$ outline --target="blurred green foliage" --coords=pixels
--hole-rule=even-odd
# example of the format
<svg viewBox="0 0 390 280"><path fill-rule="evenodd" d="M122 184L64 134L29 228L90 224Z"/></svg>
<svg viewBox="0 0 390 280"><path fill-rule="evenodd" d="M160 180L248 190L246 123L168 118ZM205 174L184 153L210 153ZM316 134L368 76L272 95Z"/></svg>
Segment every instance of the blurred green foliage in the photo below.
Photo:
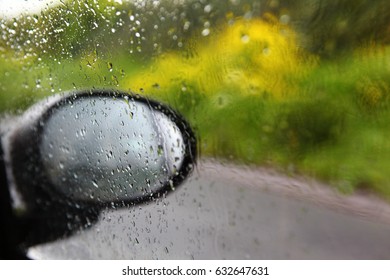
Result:
<svg viewBox="0 0 390 280"><path fill-rule="evenodd" d="M0 21L0 112L21 112L32 103L49 95L66 90L96 87L104 87L131 90L164 101L183 113L195 128L200 142L201 156L216 157L240 163L271 166L289 172L307 175L329 182L343 192L349 193L357 189L370 189L390 199L390 116L389 103L390 49L388 45L390 21L390 2L386 0L367 1L359 0L322 1L302 0L298 1L276 0L253 1L247 0L231 0L222 6L218 0L202 1L195 0L179 1L87 1L63 1L57 6L36 15L27 15Z"/></svg>

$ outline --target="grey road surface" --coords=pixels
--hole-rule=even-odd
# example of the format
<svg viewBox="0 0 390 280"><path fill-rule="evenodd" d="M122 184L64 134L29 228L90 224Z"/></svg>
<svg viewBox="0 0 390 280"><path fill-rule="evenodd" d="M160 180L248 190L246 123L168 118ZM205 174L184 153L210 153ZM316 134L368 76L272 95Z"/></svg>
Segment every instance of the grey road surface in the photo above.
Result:
<svg viewBox="0 0 390 280"><path fill-rule="evenodd" d="M365 194L346 196L337 193L330 188L308 179L287 177L265 169L253 169L210 162L201 162L192 176L182 185L164 199L130 208L105 210L97 224L67 239L31 248L29 252L30 257L46 259L390 259L390 205L371 195Z"/></svg>

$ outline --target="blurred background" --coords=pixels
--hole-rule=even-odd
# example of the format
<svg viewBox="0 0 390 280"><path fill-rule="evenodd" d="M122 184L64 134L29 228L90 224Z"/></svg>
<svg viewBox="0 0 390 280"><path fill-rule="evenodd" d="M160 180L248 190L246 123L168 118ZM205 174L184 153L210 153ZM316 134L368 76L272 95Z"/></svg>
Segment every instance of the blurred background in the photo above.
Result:
<svg viewBox="0 0 390 280"><path fill-rule="evenodd" d="M342 193L373 192L385 198L390 199L390 78L390 2L386 0L297 0L231 0L227 1L207 0L145 0L9 1L1 0L0 8L0 113L5 114L19 114L36 101L59 92L87 88L111 88L129 91L160 100L181 112L193 126L198 137L201 157L250 166L262 166L271 167L287 174L308 176L329 183Z"/></svg>

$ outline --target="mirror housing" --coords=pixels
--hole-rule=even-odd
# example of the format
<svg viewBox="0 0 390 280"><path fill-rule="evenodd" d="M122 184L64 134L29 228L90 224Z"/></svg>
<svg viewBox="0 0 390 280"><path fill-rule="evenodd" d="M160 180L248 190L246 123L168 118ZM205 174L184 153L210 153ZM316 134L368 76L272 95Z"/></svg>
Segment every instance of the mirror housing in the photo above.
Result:
<svg viewBox="0 0 390 280"><path fill-rule="evenodd" d="M193 170L196 159L196 138L187 121L171 108L161 103L135 94L108 90L86 90L59 94L34 106L24 114L8 138L8 158L6 167L9 181L18 194L24 206L21 216L33 233L28 243L38 243L55 239L60 236L68 235L77 229L97 221L100 210L109 207L121 207L134 205L162 197L177 187ZM52 233L49 239L47 233ZM45 240L40 240L43 235Z"/></svg>

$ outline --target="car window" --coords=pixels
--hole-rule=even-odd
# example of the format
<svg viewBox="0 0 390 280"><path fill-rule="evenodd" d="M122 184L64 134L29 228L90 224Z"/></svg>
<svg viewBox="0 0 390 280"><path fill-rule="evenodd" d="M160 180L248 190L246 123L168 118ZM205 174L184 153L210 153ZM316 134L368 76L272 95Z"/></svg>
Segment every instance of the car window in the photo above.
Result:
<svg viewBox="0 0 390 280"><path fill-rule="evenodd" d="M90 91L92 97L98 91L127 92L136 97L158 102L177 113L194 133L197 149L191 156L194 164L185 180L161 196L128 205L109 204L93 217L81 218L74 214L74 220L82 220L71 233L28 248L28 257L47 259L65 258L78 259L197 259L220 258L228 259L287 258L388 258L390 245L385 234L389 229L390 166L389 125L389 27L390 5L387 0L296 1L274 0L157 0L9 1L1 0L0 5L0 106L2 131L12 131L17 116L22 116L32 105L64 92ZM173 115L161 115L162 128L154 135L154 117L146 113L134 118L132 156L149 161L131 176L124 171L120 179L126 186L111 180L110 171L132 164L130 159L114 163L107 169L92 169L109 155L111 145L125 146L131 137L123 138L109 130L129 108L124 102L113 111L105 109L108 104L78 107L75 101L76 109L64 110L46 123L42 154L48 156L39 163L51 170L51 177L66 195L96 201L90 186L118 186L111 190L118 201L125 200L123 192L137 194L125 177L132 176L132 180L160 184L163 179L156 174L163 169L174 170L181 162L164 165L161 161L161 139L172 137L184 143L176 126L167 125ZM76 139L79 133L90 140L83 155L77 152L81 148L75 144L73 152L64 152L63 139ZM178 159L186 148L177 144L169 152ZM101 112L97 133L89 128L95 121L94 111ZM15 191L13 198L14 211L23 206ZM153 148L144 154L133 151L143 145ZM99 132L106 138L100 143Z"/></svg>

